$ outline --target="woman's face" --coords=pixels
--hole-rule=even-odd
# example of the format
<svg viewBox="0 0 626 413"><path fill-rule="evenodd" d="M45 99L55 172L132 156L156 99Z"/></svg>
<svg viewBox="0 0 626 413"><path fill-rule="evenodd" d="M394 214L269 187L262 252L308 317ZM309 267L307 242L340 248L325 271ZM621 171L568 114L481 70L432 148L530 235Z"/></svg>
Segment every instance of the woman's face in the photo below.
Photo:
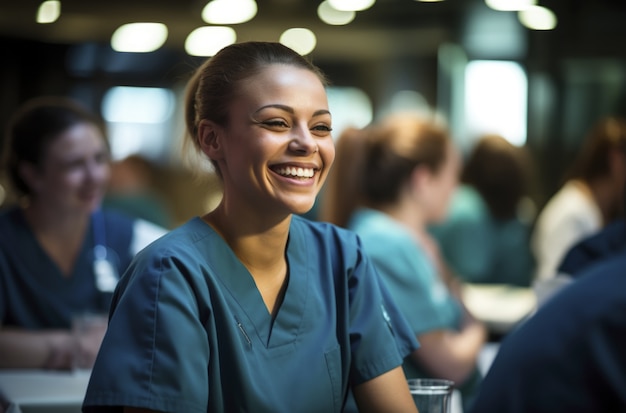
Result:
<svg viewBox="0 0 626 413"><path fill-rule="evenodd" d="M30 167L26 179L32 191L33 201L45 206L76 214L89 213L98 208L104 195L110 174L109 153L104 138L98 128L88 123L82 123L73 126L61 134L51 142L45 153L41 163L38 167Z"/></svg>
<svg viewBox="0 0 626 413"><path fill-rule="evenodd" d="M445 219L452 195L458 183L461 164L461 158L460 154L454 145L449 142L446 152L446 157L438 170L432 174L428 184L428 192L426 197L427 213L428 223L434 223L439 222Z"/></svg>
<svg viewBox="0 0 626 413"><path fill-rule="evenodd" d="M335 154L334 143L331 136L331 118L324 86L315 74L307 70L287 65L271 65L239 85L237 96L230 106L229 125L217 131L217 140L221 148L218 162L224 181L224 195L226 202L238 202L266 213L304 213L311 209L333 162Z"/></svg>

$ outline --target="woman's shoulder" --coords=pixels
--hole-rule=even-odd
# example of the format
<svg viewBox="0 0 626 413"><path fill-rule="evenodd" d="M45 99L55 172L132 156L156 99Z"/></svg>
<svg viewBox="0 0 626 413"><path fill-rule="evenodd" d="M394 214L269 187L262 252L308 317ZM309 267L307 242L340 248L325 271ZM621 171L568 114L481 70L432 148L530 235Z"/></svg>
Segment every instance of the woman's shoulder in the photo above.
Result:
<svg viewBox="0 0 626 413"><path fill-rule="evenodd" d="M370 240L374 241L377 246L387 245L395 245L407 243L411 245L415 244L415 239L412 233L402 224L381 211L365 208L356 211L352 216L349 222L348 227L359 235L366 243Z"/></svg>

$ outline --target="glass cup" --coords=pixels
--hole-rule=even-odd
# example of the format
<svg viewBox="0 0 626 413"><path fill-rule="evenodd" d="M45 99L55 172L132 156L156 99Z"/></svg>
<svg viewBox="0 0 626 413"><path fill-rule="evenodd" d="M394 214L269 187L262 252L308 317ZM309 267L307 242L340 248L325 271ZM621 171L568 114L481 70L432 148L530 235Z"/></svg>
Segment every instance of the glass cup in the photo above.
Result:
<svg viewBox="0 0 626 413"><path fill-rule="evenodd" d="M408 385L414 401L420 413L447 413L450 411L451 399L454 384L451 380L423 378L425 379L408 379Z"/></svg>
<svg viewBox="0 0 626 413"><path fill-rule="evenodd" d="M73 368L75 371L86 370L90 370L93 366L98 351L108 325L108 318L107 314L87 313L75 315L72 320L72 333L74 341L75 349L73 360Z"/></svg>

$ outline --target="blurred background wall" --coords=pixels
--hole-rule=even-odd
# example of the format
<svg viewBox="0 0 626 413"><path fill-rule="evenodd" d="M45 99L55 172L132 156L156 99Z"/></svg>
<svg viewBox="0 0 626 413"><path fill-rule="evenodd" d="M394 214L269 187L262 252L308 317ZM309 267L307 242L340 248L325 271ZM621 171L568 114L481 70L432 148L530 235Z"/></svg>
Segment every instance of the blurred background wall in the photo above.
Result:
<svg viewBox="0 0 626 413"><path fill-rule="evenodd" d="M63 0L58 2L60 14L53 22L36 23L42 0L1 0L0 11L0 125L4 129L9 116L23 101L38 95L66 95L77 99L105 118L116 160L136 153L154 162L158 176L156 189L164 195L177 223L203 211L215 201L211 196L219 191L216 180L197 181L183 168L178 150L182 133L181 100L186 79L208 55L193 55L185 47L188 35L199 27L227 27L235 31L236 41L257 40L279 41L290 28L306 29L305 34L314 37L314 46L304 51L330 78L329 98L337 135L347 125L362 126L390 110L409 109L433 114L448 122L460 146L467 149L481 132L498 132L516 144L528 146L536 162L535 201L538 208L554 193L589 127L603 115L626 116L626 24L626 3L622 0L525 0L516 10L494 9L495 0L453 0L431 1L401 0L368 0L365 9L353 12L350 22L332 25L319 16L330 0L260 0L253 2L257 10L249 20L239 23L208 23L202 13L210 2L232 7L247 0ZM113 34L122 25L136 22L156 22L165 25L168 35L155 50L146 52L116 51L111 43ZM525 13L536 8L554 19L552 27L529 28ZM338 2L329 4L336 10Z"/></svg>

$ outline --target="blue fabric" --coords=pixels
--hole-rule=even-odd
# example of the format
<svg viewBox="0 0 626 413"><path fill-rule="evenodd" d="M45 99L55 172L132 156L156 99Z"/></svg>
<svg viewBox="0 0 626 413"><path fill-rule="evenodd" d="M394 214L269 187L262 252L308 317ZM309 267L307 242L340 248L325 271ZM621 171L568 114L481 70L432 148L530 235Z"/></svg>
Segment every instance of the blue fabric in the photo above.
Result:
<svg viewBox="0 0 626 413"><path fill-rule="evenodd" d="M347 225L361 237L365 251L371 258L393 299L406 318L415 336L435 330L459 330L462 320L462 308L458 300L451 295L439 276L433 263L411 233L402 225L383 213L370 209L360 209L354 213ZM481 379L478 369L477 369L465 383L457 383L463 397L464 403L470 403ZM407 378L429 378L433 375L416 363L412 357L406 357L403 366Z"/></svg>
<svg viewBox="0 0 626 413"><path fill-rule="evenodd" d="M461 279L471 283L507 284L522 286L530 286L534 267L534 260L530 247L530 239L531 227L516 218L504 221L495 219L491 216L488 208L478 192L470 186L460 185L454 195L446 220L442 223L433 226L429 229L439 243L442 255L447 263Z"/></svg>
<svg viewBox="0 0 626 413"><path fill-rule="evenodd" d="M626 412L626 250L617 255L590 266L572 283L559 292L531 318L506 337L484 381L471 413L495 412L504 413L547 413Z"/></svg>
<svg viewBox="0 0 626 413"><path fill-rule="evenodd" d="M354 234L331 225L292 216L287 252L289 277L284 299L273 321L250 274L219 235L199 218L195 218L161 238L139 254L119 284L113 299L109 327L93 370L83 408L84 412L121 412L121 406L135 406L167 412L340 412L345 401L349 386L371 379L400 365L403 358L418 346L405 321L392 302L385 300L386 294L371 263L362 253L359 240Z"/></svg>
<svg viewBox="0 0 626 413"><path fill-rule="evenodd" d="M598 261L612 256L626 249L626 222L619 220L608 225L598 233L586 238L579 242L569 250L559 266L558 272L572 276L575 276L580 273L590 265Z"/></svg>
<svg viewBox="0 0 626 413"><path fill-rule="evenodd" d="M73 314L87 312L107 312L112 293L101 292L96 288L93 269L94 251L94 227L92 222L86 237L75 266L70 277L64 277L60 270L39 244L19 208L10 208L0 213L0 324L6 326L15 326L30 329L57 328L70 328ZM119 274L123 273L132 259L130 246L133 234L133 220L123 215L107 211L97 213L97 219L103 219L102 223L106 234L107 257L112 260Z"/></svg>

